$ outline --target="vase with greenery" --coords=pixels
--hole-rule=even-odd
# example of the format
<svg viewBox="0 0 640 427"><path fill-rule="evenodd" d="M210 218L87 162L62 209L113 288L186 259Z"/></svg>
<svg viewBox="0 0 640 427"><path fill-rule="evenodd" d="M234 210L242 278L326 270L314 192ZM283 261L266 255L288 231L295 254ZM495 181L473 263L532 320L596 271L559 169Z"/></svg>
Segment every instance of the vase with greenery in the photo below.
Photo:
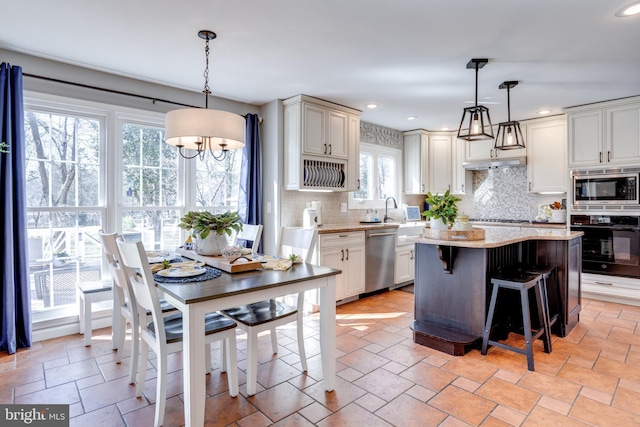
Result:
<svg viewBox="0 0 640 427"><path fill-rule="evenodd" d="M457 202L461 201L461 199L451 194L448 189L443 195L435 194L428 192L425 201L429 205L429 209L421 214L426 218L431 221L431 227L434 228L446 229L453 224L457 215ZM441 227L438 223L442 223Z"/></svg>
<svg viewBox="0 0 640 427"><path fill-rule="evenodd" d="M179 227L190 232L191 235L196 238L195 250L198 254L205 255L221 255L221 251L228 245L228 238L242 229L242 224L238 212L227 212L219 214L215 214L208 211L190 211L180 219Z"/></svg>

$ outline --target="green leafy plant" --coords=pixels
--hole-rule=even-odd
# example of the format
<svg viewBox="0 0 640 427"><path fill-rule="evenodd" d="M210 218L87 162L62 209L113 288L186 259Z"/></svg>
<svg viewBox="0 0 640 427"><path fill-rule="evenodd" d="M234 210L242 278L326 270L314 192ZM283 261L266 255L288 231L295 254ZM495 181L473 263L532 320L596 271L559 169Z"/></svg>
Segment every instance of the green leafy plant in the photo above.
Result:
<svg viewBox="0 0 640 427"><path fill-rule="evenodd" d="M191 234L204 240L212 231L221 236L224 232L229 236L242 230L242 224L238 212L227 212L219 214L215 214L208 211L190 211L180 219L179 227L188 231L193 230Z"/></svg>
<svg viewBox="0 0 640 427"><path fill-rule="evenodd" d="M435 194L428 192L425 200L429 205L429 209L421 214L427 219L440 219L444 223L448 225L453 225L454 222L457 215L457 202L461 201L461 199L451 194L448 189L443 195Z"/></svg>

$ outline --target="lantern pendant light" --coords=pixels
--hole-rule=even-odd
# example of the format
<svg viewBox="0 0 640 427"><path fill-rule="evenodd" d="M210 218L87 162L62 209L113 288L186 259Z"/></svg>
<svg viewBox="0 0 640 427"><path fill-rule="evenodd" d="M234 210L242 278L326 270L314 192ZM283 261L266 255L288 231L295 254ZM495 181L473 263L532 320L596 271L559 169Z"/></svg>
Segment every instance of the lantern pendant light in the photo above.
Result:
<svg viewBox="0 0 640 427"><path fill-rule="evenodd" d="M523 138L519 122L510 120L510 89L514 87L518 84L518 81L504 81L499 87L499 89L507 89L508 122L499 123L498 131L496 136L494 148L501 150L507 150L512 149L525 148L524 138Z"/></svg>
<svg viewBox="0 0 640 427"><path fill-rule="evenodd" d="M203 30L197 34L201 39L205 40L205 52L206 64L204 73L205 81L203 92L205 96L205 108L190 108L174 110L167 113L165 119L165 134L166 142L177 147L181 156L188 159L198 157L203 160L207 152L216 160L220 161L225 159L228 151L242 148L245 144L245 133L246 123L244 117L234 113L218 110L208 109L208 98L211 93L209 85L209 42L217 37L213 31ZM191 149L196 152L192 155L186 154L183 149Z"/></svg>
<svg viewBox="0 0 640 427"><path fill-rule="evenodd" d="M457 137L463 139L470 141L493 139L493 131L488 108L483 105L478 105L478 70L482 68L488 63L488 59L484 58L476 58L470 60L466 67L468 69L475 69L475 106L464 108L463 116L460 125ZM462 128L467 123L466 129Z"/></svg>

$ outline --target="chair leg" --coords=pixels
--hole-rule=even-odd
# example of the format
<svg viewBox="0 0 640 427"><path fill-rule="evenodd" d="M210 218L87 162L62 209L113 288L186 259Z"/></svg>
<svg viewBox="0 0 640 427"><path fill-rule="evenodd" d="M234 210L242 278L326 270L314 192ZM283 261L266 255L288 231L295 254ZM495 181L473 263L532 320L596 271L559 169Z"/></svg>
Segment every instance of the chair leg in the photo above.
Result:
<svg viewBox="0 0 640 427"><path fill-rule="evenodd" d="M257 334L254 330L250 332L247 332L248 347L247 366L247 394L251 396L256 394L257 382L257 344L258 346Z"/></svg>
<svg viewBox="0 0 640 427"><path fill-rule="evenodd" d="M226 363L226 367L228 379L229 393L232 397L236 397L239 393L238 386L237 352L236 345L236 339L235 330L231 330L228 338L221 341L225 355Z"/></svg>
<svg viewBox="0 0 640 427"><path fill-rule="evenodd" d="M134 384L136 382L135 378L138 368L138 363L140 356L140 335L139 326L135 320L131 325L132 335L132 347L130 361L130 384ZM144 369L146 374L146 361L145 363ZM122 339L124 342L124 333ZM141 373L143 369L141 364Z"/></svg>
<svg viewBox="0 0 640 427"><path fill-rule="evenodd" d="M220 366L221 372L227 372L227 367L228 359L227 354L228 348L227 350L228 345L227 341L228 340L224 339L220 341ZM235 338L235 333L234 336Z"/></svg>
<svg viewBox="0 0 640 427"><path fill-rule="evenodd" d="M304 343L303 324L303 317L301 312L297 312L297 319L296 323L297 329L297 334L298 348L300 360L303 372L307 372L308 368L305 349Z"/></svg>
<svg viewBox="0 0 640 427"><path fill-rule="evenodd" d="M210 374L212 368L211 363L211 344L206 342L205 347L205 372L206 374Z"/></svg>
<svg viewBox="0 0 640 427"><path fill-rule="evenodd" d="M85 346L91 346L92 330L92 299L91 295L87 294L83 297L84 307L84 338Z"/></svg>
<svg viewBox="0 0 640 427"><path fill-rule="evenodd" d="M545 353L550 353L552 350L550 327L550 321L549 317L546 287L546 282L544 278L542 278L538 286L535 287L536 302L538 311L539 322L540 326L543 330L544 339L543 340Z"/></svg>
<svg viewBox="0 0 640 427"><path fill-rule="evenodd" d="M149 344L144 340L141 344L140 359L140 371L136 385L136 397L141 397L143 392L146 376L148 363L149 349Z"/></svg>
<svg viewBox="0 0 640 427"><path fill-rule="evenodd" d="M483 338L482 342L481 353L482 355L486 355L487 351L488 343L493 320L495 309L498 293L499 285L493 284L492 296L491 297L489 309L487 316L485 327L483 334Z"/></svg>
<svg viewBox="0 0 640 427"><path fill-rule="evenodd" d="M112 290L113 294L112 303L112 349L117 350L121 348L119 346L121 341L120 339L122 332L122 323L125 323L126 328L126 319L123 319L120 313L120 308L121 306L118 300L117 293L115 290L116 285L115 282L112 282ZM121 363L118 360L117 363Z"/></svg>
<svg viewBox="0 0 640 427"><path fill-rule="evenodd" d="M277 354L278 353L277 334L276 328L275 327L270 329L271 342L272 346L272 350L273 354Z"/></svg>
<svg viewBox="0 0 640 427"><path fill-rule="evenodd" d="M117 352L116 355L116 363L120 364L121 362L124 350L124 345L126 333L127 319L121 315L117 316L118 320L118 324L113 326L114 336L116 340L115 348Z"/></svg>
<svg viewBox="0 0 640 427"><path fill-rule="evenodd" d="M526 347L526 353L528 366L528 370L534 371L533 348L532 336L529 305L528 290L526 289L522 289L520 290L524 332Z"/></svg>
<svg viewBox="0 0 640 427"><path fill-rule="evenodd" d="M156 360L157 378L156 380L157 384L156 401L155 416L155 426L162 426L164 420L164 416L166 399L167 368L167 357L166 350L161 348L162 344L158 344L160 354L157 354L157 362Z"/></svg>
<svg viewBox="0 0 640 427"><path fill-rule="evenodd" d="M81 292L79 295L79 302L80 300L79 309L79 323L80 333L84 335L85 333L85 325L84 321L85 315L85 307L84 303L85 299L85 295Z"/></svg>

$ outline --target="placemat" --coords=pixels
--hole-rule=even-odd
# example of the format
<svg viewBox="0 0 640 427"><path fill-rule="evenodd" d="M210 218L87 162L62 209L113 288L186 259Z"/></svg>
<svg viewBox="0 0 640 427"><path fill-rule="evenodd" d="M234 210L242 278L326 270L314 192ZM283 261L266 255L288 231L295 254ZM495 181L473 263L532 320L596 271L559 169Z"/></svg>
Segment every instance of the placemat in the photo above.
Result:
<svg viewBox="0 0 640 427"><path fill-rule="evenodd" d="M214 279L218 277L222 274L221 270L212 267L206 266L205 267L207 271L203 274L197 276L187 277L166 277L155 274L153 275L156 282L163 283L184 283L197 282L209 280Z"/></svg>

